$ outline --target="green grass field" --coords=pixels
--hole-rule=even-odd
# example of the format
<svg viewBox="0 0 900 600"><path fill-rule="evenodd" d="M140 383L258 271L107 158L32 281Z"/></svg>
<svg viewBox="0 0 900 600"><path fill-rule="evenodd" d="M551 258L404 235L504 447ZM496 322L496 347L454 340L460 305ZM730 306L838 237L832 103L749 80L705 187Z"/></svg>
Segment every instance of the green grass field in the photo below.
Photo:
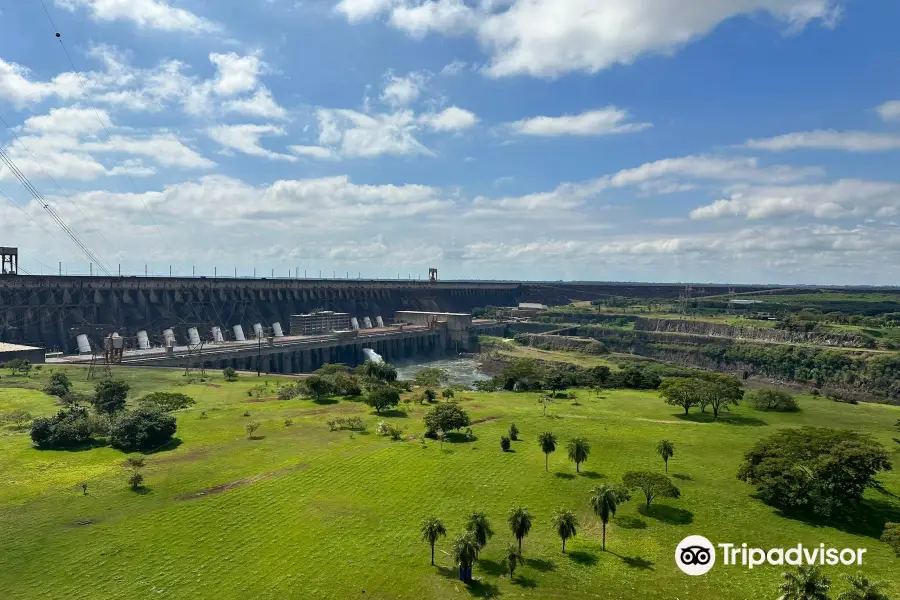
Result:
<svg viewBox="0 0 900 600"><path fill-rule="evenodd" d="M196 407L178 413L178 443L147 458L145 493L129 491L121 452L105 447L73 452L35 450L26 432L3 429L0 443L0 596L8 600L66 598L187 598L191 599L304 598L466 598L471 597L735 600L775 598L782 567L717 568L701 578L684 575L674 565L674 548L688 534L763 547L804 545L867 548L864 572L884 583L891 598L900 598L900 565L874 526L822 527L786 518L751 496L752 489L735 477L744 450L778 428L805 425L844 427L868 432L889 448L900 409L876 404L847 405L803 395L800 414L761 413L742 406L720 423L683 419L653 393L614 390L597 399L579 390L577 403L559 399L543 417L535 394L464 392L457 397L475 421L476 442L392 441L373 432L380 417L363 404L345 401L317 404L307 400L250 399L246 392L261 380L248 376L227 384L217 373L206 383L187 385L178 371L120 369L139 392L174 388L197 399ZM648 512L638 497L622 506L609 528L607 552L600 551L600 526L588 508L588 490L602 482L619 482L625 470L664 469L654 445L665 437L677 445L668 470L683 493L680 500L658 500ZM468 588L458 581L449 553L450 539L461 530L466 513L483 508L497 531L473 570L477 582ZM512 537L505 524L508 508L522 504L532 512L535 524L523 547L527 563L512 580L502 574L501 553ZM50 398L22 384L40 386L48 368L30 382L4 375L0 383L0 411L21 406L37 415L56 411ZM564 555L548 520L556 507L572 508L582 524ZM419 540L418 522L431 513L445 520L449 536L437 544L436 567L429 566L429 546ZM900 519L900 498L872 490L867 496L871 522ZM565 457L564 442L581 434L594 446L580 475ZM324 422L338 414L363 416L369 433L331 432ZM410 412L393 411L389 419L418 437L426 407L414 406ZM547 473L535 437L543 430L555 431L561 442ZM522 432L511 453L501 453L499 440L513 421ZM900 495L900 472L881 477L887 491ZM254 440L247 439L244 426L250 419L262 423ZM825 567L838 592L844 567ZM87 389L83 370L69 369L78 386ZM900 455L892 449L894 464L900 469ZM88 482L88 495L82 495L79 483Z"/></svg>

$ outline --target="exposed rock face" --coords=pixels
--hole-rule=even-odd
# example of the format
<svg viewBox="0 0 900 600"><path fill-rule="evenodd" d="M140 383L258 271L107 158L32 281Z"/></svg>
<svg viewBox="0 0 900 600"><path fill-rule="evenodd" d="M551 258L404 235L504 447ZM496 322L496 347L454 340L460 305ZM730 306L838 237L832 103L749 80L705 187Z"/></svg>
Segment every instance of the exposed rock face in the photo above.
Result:
<svg viewBox="0 0 900 600"><path fill-rule="evenodd" d="M761 327L737 326L686 319L662 319L640 318L635 321L634 330L671 333L681 333L734 339L739 340L743 339L781 343L808 343L827 346L862 348L873 346L871 340L852 333L832 332L827 333L815 332L801 332Z"/></svg>

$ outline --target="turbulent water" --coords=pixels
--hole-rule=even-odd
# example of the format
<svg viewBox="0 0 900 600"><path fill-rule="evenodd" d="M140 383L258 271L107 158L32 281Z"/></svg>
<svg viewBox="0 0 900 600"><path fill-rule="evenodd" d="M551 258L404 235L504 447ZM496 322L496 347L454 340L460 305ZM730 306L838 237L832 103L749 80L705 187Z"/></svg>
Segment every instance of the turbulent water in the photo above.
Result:
<svg viewBox="0 0 900 600"><path fill-rule="evenodd" d="M373 350L365 347L362 351L363 351L364 355L368 361L372 361L378 363L384 363L382 356L377 353Z"/></svg>
<svg viewBox="0 0 900 600"><path fill-rule="evenodd" d="M413 379L418 372L426 368L439 368L447 371L450 377L449 383L471 385L475 382L490 379L490 377L478 371L478 361L473 358L450 358L423 362L396 364L399 379Z"/></svg>

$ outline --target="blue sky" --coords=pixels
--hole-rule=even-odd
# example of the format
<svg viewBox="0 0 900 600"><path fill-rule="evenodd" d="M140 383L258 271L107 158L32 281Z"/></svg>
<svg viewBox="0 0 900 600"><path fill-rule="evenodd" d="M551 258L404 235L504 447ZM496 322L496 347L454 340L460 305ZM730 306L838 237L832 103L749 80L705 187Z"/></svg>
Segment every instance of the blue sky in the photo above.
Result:
<svg viewBox="0 0 900 600"><path fill-rule="evenodd" d="M900 5L884 2L819 0L327 0L240 2L229 0L43 0L62 40L60 44L39 0L0 6L0 114L11 128L0 127L0 146L108 270L183 274L292 273L423 277L433 265L443 278L558 279L863 284L895 284L900 273L900 181L895 167L900 151ZM20 246L23 266L31 272L87 272L89 261L4 165L0 169L0 237L3 245Z"/></svg>

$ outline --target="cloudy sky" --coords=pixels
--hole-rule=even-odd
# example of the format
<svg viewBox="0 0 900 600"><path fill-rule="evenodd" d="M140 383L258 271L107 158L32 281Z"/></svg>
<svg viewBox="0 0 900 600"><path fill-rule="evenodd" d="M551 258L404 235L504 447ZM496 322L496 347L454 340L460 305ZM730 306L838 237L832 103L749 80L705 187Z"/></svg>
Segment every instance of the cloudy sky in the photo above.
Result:
<svg viewBox="0 0 900 600"><path fill-rule="evenodd" d="M0 148L80 241L110 271L185 274L292 274L424 278L434 265L442 278L872 284L900 282L900 8L897 3L830 0L263 0L43 0L24 0L0 5ZM32 272L87 272L89 259L11 170L0 162L0 245L19 246L24 268Z"/></svg>

